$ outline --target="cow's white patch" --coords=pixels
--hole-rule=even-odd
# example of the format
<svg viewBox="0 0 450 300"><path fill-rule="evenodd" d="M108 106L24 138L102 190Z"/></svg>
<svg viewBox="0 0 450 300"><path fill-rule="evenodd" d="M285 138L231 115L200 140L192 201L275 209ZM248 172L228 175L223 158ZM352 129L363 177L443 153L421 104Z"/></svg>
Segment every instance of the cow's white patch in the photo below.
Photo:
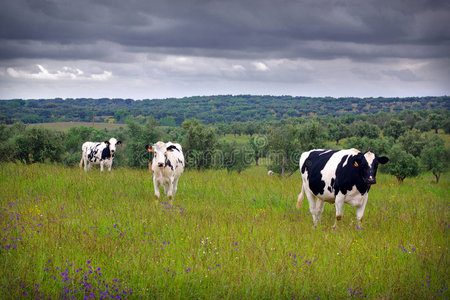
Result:
<svg viewBox="0 0 450 300"><path fill-rule="evenodd" d="M364 156L366 159L370 167L372 167L372 164L375 159L375 154L369 151L370 152L365 153Z"/></svg>

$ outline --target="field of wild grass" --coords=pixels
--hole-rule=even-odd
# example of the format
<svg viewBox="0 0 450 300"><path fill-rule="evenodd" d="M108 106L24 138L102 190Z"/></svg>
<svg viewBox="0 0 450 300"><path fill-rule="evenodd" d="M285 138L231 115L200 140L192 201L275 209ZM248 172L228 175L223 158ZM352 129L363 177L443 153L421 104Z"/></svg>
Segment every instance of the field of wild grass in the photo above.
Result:
<svg viewBox="0 0 450 300"><path fill-rule="evenodd" d="M289 178L269 177L263 167L254 167L240 174L223 171L186 171L180 179L178 192L171 207L164 198L159 204L154 201L150 173L146 170L115 169L110 173L100 174L98 167L87 174L76 168L37 164L32 165L2 164L0 172L0 293L2 299L92 299L107 298L146 299L150 298L173 299L230 299L339 299L358 298L381 299L448 299L450 278L449 235L450 176L446 173L439 184L434 184L432 174L406 180L402 186L392 176L378 174L378 184L372 187L361 229L352 223L355 215L354 208L345 205L343 223L334 229L334 206L326 204L320 227L314 228L306 200L300 210L294 208L301 185L299 173Z"/></svg>

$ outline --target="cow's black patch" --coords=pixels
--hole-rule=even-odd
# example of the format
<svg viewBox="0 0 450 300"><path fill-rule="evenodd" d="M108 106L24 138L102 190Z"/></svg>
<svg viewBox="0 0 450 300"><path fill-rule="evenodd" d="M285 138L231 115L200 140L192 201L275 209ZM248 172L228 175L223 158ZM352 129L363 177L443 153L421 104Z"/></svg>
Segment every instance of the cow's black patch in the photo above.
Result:
<svg viewBox="0 0 450 300"><path fill-rule="evenodd" d="M88 155L88 160L91 161L93 160L95 152L94 154L94 151L90 151Z"/></svg>
<svg viewBox="0 0 450 300"><path fill-rule="evenodd" d="M369 169L367 162L362 153L358 153L358 154L348 157L348 162L344 165L347 159L347 155L343 157L338 165L336 170L335 191L335 196L340 192L345 195L349 191L351 191L355 185L357 189L362 195L368 192L370 188L370 185L366 184L363 179L363 174L368 167ZM355 163L356 161L359 167L355 167Z"/></svg>
<svg viewBox="0 0 450 300"><path fill-rule="evenodd" d="M184 165L183 161L181 159L177 159L178 163L182 165Z"/></svg>
<svg viewBox="0 0 450 300"><path fill-rule="evenodd" d="M169 159L166 159L165 163L165 167L166 166L170 167L173 172L174 169Z"/></svg>
<svg viewBox="0 0 450 300"><path fill-rule="evenodd" d="M101 144L99 143L94 146L94 147L89 149L88 152L89 150L88 156L88 160L91 162L97 162L98 159L97 156L96 156L99 150L100 149L98 149Z"/></svg>
<svg viewBox="0 0 450 300"><path fill-rule="evenodd" d="M333 151L325 150L318 150L316 151L312 151L307 158L301 168L301 173L305 173L305 171L308 171L308 178L309 186L312 192L316 195L320 194L324 194L325 188L325 183L322 179L322 175L321 172L332 155L339 150L331 150Z"/></svg>
<svg viewBox="0 0 450 300"><path fill-rule="evenodd" d="M179 153L179 149L174 145L171 145L167 147L166 150L168 151L177 150Z"/></svg>
<svg viewBox="0 0 450 300"><path fill-rule="evenodd" d="M103 160L111 158L111 152L109 146L109 144L107 144L107 145L102 151L101 159Z"/></svg>

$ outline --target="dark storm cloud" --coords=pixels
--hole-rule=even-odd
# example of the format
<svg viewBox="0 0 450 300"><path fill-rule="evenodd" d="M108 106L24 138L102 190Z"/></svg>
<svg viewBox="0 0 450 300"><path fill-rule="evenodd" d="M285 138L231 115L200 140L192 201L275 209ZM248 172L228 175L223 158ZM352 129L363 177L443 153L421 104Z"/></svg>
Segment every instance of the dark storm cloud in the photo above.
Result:
<svg viewBox="0 0 450 300"><path fill-rule="evenodd" d="M389 57L414 58L447 58L450 51L450 31L447 24L450 17L450 1L401 1L397 0L375 1L319 1L315 0L305 1L272 0L232 1L181 0L177 1L123 1L16 0L3 2L0 14L0 59L34 58L111 60L128 58L113 52L145 52L231 58L257 57L262 58L305 58L328 59L342 57L359 60Z"/></svg>

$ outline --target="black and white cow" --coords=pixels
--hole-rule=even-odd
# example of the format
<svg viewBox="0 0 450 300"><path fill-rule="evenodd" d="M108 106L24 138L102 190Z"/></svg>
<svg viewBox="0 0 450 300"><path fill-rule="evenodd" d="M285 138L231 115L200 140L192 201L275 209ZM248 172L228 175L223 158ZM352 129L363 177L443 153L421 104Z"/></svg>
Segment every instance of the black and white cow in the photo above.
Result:
<svg viewBox="0 0 450 300"><path fill-rule="evenodd" d="M370 151L363 154L358 149L332 150L315 149L301 154L299 165L303 183L302 188L297 201L297 208L301 207L304 195L305 193L309 203L310 211L313 217L314 226L319 222L323 211L324 202L334 203L336 208L336 216L335 227L343 215L343 208L344 202L356 208L356 217L359 225L361 223L368 198L368 195L371 185L376 183L376 174L379 163L384 164L390 160L386 157L379 157Z"/></svg>
<svg viewBox="0 0 450 300"><path fill-rule="evenodd" d="M153 152L153 158L151 166L151 169L153 173L154 193L155 199L158 200L160 196L159 187L163 185L165 193L171 201L177 190L177 183L184 170L185 163L181 145L169 142L165 143L160 141L152 146L148 145L145 146L148 152Z"/></svg>
<svg viewBox="0 0 450 300"><path fill-rule="evenodd" d="M120 145L122 141L118 141L114 138L112 138L108 141L102 142L85 142L82 146L82 156L80 162L80 168L82 168L84 162L84 170L86 171L91 168L91 164L100 164L100 170L102 173L105 165L108 167L108 171L110 171L113 163L114 154L116 150L116 145Z"/></svg>

